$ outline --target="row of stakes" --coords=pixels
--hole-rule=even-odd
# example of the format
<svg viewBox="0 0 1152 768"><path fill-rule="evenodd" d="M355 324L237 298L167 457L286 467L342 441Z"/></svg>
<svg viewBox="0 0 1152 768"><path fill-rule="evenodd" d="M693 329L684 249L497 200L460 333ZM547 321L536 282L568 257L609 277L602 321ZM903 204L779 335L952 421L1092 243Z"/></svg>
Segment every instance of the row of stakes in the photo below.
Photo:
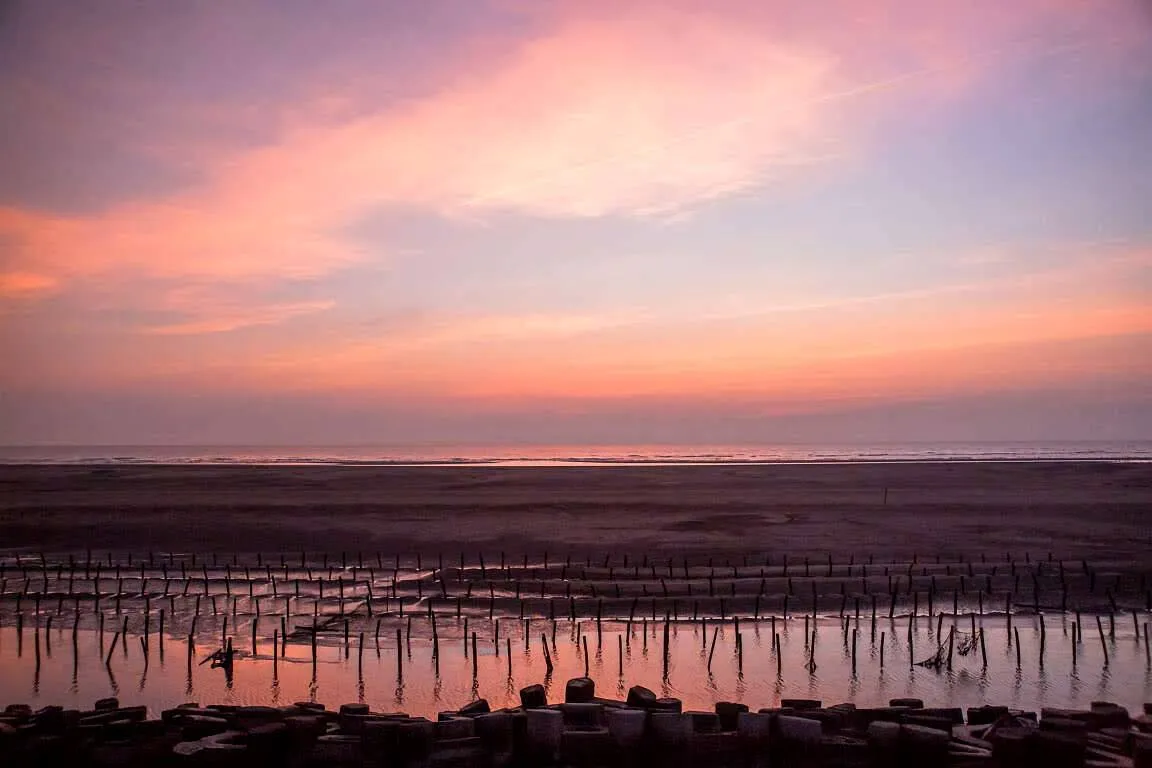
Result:
<svg viewBox="0 0 1152 768"><path fill-rule="evenodd" d="M914 616L908 623L907 641L909 665L952 669L957 633L957 615L949 628L946 646L942 640L945 614L938 613L936 625L937 653L922 661L915 662L913 642ZM234 645L225 625L220 648L200 662L223 667L228 684L232 683ZM816 671L815 652L818 634L815 615L804 614L804 636L807 656L804 666L811 675ZM464 618L463 649L465 657L471 656L473 681L478 677L478 633L468 631L468 621ZM273 680L277 679L279 659L287 655L285 617L280 617L281 627L273 632ZM127 656L128 618L124 617L122 626L114 635L104 660L111 682L116 685L111 666L111 660L118 642ZM397 679L403 681L404 647L411 658L411 618L409 614L407 636L396 627ZM720 627L713 625L710 646L708 642L708 618L700 618L702 650L707 649L707 670L710 675ZM842 624L845 648L851 643L852 676L856 677L859 618L854 629L849 616ZM551 651L548 634L540 633L540 643L549 679L553 669L552 657L556 650L557 621L552 620ZM770 615L772 646L779 678L783 675L781 637L777 630L778 617ZM977 629L976 614L970 614L971 630L968 641L973 646L978 643L983 665L987 668L987 650L983 631ZM581 633L581 623L573 624L573 640L578 650L582 648L586 677L589 672L588 636ZM663 620L663 677L668 681L671 615ZM434 614L428 614L432 634L432 657L435 673L439 677L440 644ZM735 654L740 675L743 669L743 635L740 630L740 617L734 617ZM1072 664L1077 664L1077 644L1083 642L1081 616L1071 623ZM630 617L624 634L618 635L619 675L624 676L625 637L631 640L633 622ZM1012 627L1009 613L1008 644L1015 645L1017 669L1022 665L1019 627ZM196 646L194 632L187 636L187 672L190 687ZM1139 624L1135 625L1137 643L1143 634L1146 663L1151 667L1149 624L1145 622L1142 634ZM1040 646L1038 661L1042 670L1046 643L1046 623L1040 615L1038 627ZM357 645L358 677L363 684L363 655L366 644L365 633L360 632ZM147 624L139 640L147 674L150 647ZM79 664L78 621L73 624L72 636L74 675ZM315 626L311 636L311 654L313 681L317 678L317 632ZM40 678L40 628L38 624L35 630L35 680ZM1095 616L1106 668L1109 657L1101 616ZM884 669L887 632L881 631L879 643L879 667ZM505 637L508 678L513 676L511 637ZM161 608L158 637L161 660L164 652L164 614ZM500 654L499 619L494 624L493 644L497 659ZM350 652L349 623L344 621L344 652L346 659ZM640 625L646 651L649 632L647 617L641 617ZM45 625L45 649L50 656L51 615ZM529 618L524 627L525 651L529 650L531 634ZM597 655L601 651L603 639L601 622L597 620ZM379 657L380 618L374 636L376 653ZM257 645L256 622L253 622L252 647L255 656ZM876 640L876 620L872 617L872 642ZM18 624L18 642L22 647L22 626ZM786 627L787 617L779 617ZM103 635L99 644L103 653Z"/></svg>
<svg viewBox="0 0 1152 768"><path fill-rule="evenodd" d="M913 605L908 628L909 663L939 668L946 665L950 671L956 640L956 623L951 625L946 646L941 640L944 612L936 612L937 619L936 636L938 647L936 654L921 662L915 662L912 648L914 623L919 614L919 591L913 591L913 569L920 563L915 556L907 569L907 590L913 594ZM47 575L50 569L48 558L40 554L37 565L30 563L20 555L16 555L16 568L21 570L24 581L23 590L16 595L18 647L22 649L23 613L19 610L21 600L31 596L36 602L36 625L35 660L38 678L40 661L39 622L41 593L29 593L31 581L28 570L39 570L44 588L44 594L48 594ZM1034 561L1026 553L1025 562L1033 581L1034 608L1038 614L1040 607L1038 578L1043 572L1046 562L1050 571L1059 573L1062 586L1062 611L1066 612L1067 597L1068 591L1064 560L1053 561L1050 554L1047 561L1038 560ZM149 578L146 574L146 568L156 569L155 557L150 553L146 561L142 559L138 560L141 570L140 578L141 594L146 600L140 642L146 671L148 665L149 649L148 639L151 629L151 595L146 591ZM847 647L850 632L851 645L852 673L856 674L856 650L859 631L860 611L859 597L855 598L856 629L850 629L850 617L846 616L847 592L842 584L840 614L844 621L844 640ZM212 661L214 665L223 667L230 680L233 660L232 638L228 634L228 616L226 611L223 616L223 627L221 633L221 648L202 662ZM804 635L808 653L805 665L810 672L815 672L816 616L816 585L813 581L813 608L811 616L806 613L804 617L805 628ZM102 650L105 614L99 610L100 593L98 587L103 561L93 561L90 552L83 562L84 578L90 578L95 567L94 609L98 615ZM285 656L289 638L301 634L288 632L285 615L280 615L280 629L273 629L273 675L278 673L278 660ZM759 607L760 598L764 591L764 571L761 570L761 589L756 595L756 606L751 619L758 623L766 618L771 622L772 649L777 661L778 674L782 674L782 655L779 651L780 636L776 631L777 616L761 617ZM669 659L669 629L673 623L679 621L677 601L673 600L673 610L666 613L664 619L663 664L665 679L668 675ZM586 675L589 658L586 635L582 637L577 615L575 598L569 592L570 618L573 624L573 636L578 648L582 642ZM318 602L314 601L313 626L304 633L310 636L314 677L317 660L317 641L319 634L331 624L332 619L327 619L322 627L318 620ZM1011 648L1015 636L1017 667L1021 664L1019 629L1012 627L1012 594L1007 594L1005 600L1005 614L1008 624L1008 643ZM252 647L255 654L260 613L259 597L254 594L254 582L251 577L250 566L245 565L245 578L248 584L249 597L254 600L256 613L252 621ZM439 636L432 600L428 601L428 615L432 638L432 655L435 671L439 676ZM464 617L464 654L468 656L470 641L473 672L474 679L478 673L477 649L478 639L477 632L468 632L468 618ZM107 654L104 658L110 677L112 654L118 641L127 654L128 617L124 616L121 628L117 630ZM196 607L187 640L189 677L195 653L196 627L200 612L200 595L195 595ZM163 597L168 597L170 608L175 614L174 595L169 594L169 582L173 579L168 576L167 568L176 566L174 555L169 555L167 561L161 559L160 568L162 572L161 579L165 586ZM493 620L493 641L496 655L500 656L499 637L500 619L494 616L495 598L492 584L489 580L490 602L489 618ZM552 622L552 634L553 652L549 651L548 636L541 633L540 641L548 671L552 671L552 654L555 650L556 621L554 614L549 617ZM350 624L344 613L344 579L337 579L340 591L341 612L340 616L344 621L344 649L346 658L350 651ZM1072 664L1077 664L1077 644L1084 642L1080 612L1076 611L1076 621L1072 625ZM391 585L393 592L392 597L397 603L399 617L403 618L404 601L396 592L399 581L400 559L396 556ZM789 579L789 593L784 595L784 610L780 620L786 623L788 619L788 601L791 594L791 583L788 558L784 557L778 565L782 576ZM1114 638L1116 605L1114 589L1118 591L1119 580L1118 576L1111 589L1106 590L1112 608L1108 616L1109 626L1108 635ZM971 613L972 626L970 642L978 641L984 666L988 665L983 633L976 630L976 612ZM1132 614L1137 643L1143 633L1146 659L1149 653L1149 627L1145 621L1142 634L1137 610L1133 610ZM107 567L115 570L114 578L118 579L118 590L116 598L118 614L120 609L119 603L123 588L120 562L107 555ZM738 668L743 668L743 642L739 628L740 617L732 617L731 621L735 626L736 650ZM233 554L232 563L225 563L225 596L231 597L231 567L241 568L238 555ZM956 565L961 581L961 590L964 590L964 565L969 578L975 578L974 561L960 560ZM928 574L926 565L922 569L921 576L930 576L931 584L928 594L928 609L930 618L934 611L933 601L936 591L936 574ZM597 602L596 625L598 653L602 645L603 598L599 598ZM1038 629L1040 642L1039 665L1043 667L1046 644L1046 629L1044 619L1040 615ZM76 611L73 624L73 638L74 656L78 655L79 609L80 595L73 595L76 602ZM1096 621L1106 667L1109 662L1108 649L1101 617L1097 614ZM271 563L264 563L262 555L257 555L257 568L265 568L265 574L275 594L276 588L275 578L271 573ZM657 578L656 565L645 557L642 564L633 564L633 577L639 579L639 568L651 569L652 578ZM692 621L701 621L703 643L707 646L707 623L710 618L715 621L715 617L697 617L698 604L694 604ZM370 578L366 583L368 590L367 599L362 603L367 609L368 615L372 615L372 584L375 580L373 569L369 566ZM1096 590L1096 571L1092 570L1085 561L1081 561L1082 572L1089 580L1089 588L1092 593ZM165 631L165 609L161 608L158 615L159 648L162 656ZM71 554L68 559L69 578L68 582L70 596L74 579L80 566ZM442 557L439 557L437 569L431 573L434 579L438 574L443 597L447 598ZM903 574L896 574L889 611L889 619L894 617L895 601ZM360 631L358 639L358 666L362 680L363 651L365 646L365 633ZM181 557L180 566L185 596L192 580L187 575L187 561ZM631 627L636 622L635 612L639 600L634 599L627 621L627 637L631 638ZM527 649L531 635L529 628L530 620L523 616L523 600L519 600L519 589L517 581L517 597L521 605L521 619L525 621L525 645ZM714 627L711 646L707 653L709 673L720 627ZM876 597L873 593L871 617L873 642L875 642L877 614ZM867 568L874 565L874 559L870 557L868 564L860 563L862 588L867 589ZM879 662L882 669L884 664L886 633L880 632ZM709 559L708 566L709 593L714 594L713 583L715 576L715 565ZM201 562L204 585L204 594L208 596L209 582L206 562ZM1147 592L1145 578L1141 575L1140 584L1145 593L1146 604L1145 611L1152 607L1152 599ZM511 575L503 553L501 553L499 573L507 577ZM509 678L512 674L511 638L506 638ZM625 634L618 637L620 647L620 670L623 675L623 667ZM482 554L479 559L479 572L482 579L486 579L488 569ZM806 557L802 565L805 577L812 577L812 562ZM1011 575L1018 579L1016 564L1009 554L1006 558ZM382 619L377 618L374 636L377 652L379 651L379 638ZM399 678L403 678L403 654L397 652L397 673ZM58 586L63 580L63 561L56 564L56 579ZM411 626L412 616L410 611L408 618L407 644L409 656L411 652ZM325 553L322 557L322 568L328 572L331 581L332 566ZM571 585L566 576L566 570L572 567L570 557L565 561L560 579ZM615 578L615 573L610 558L606 558L603 567L609 570L608 579ZM6 578L4 574L6 566L0 564L0 580L3 584L0 594L6 593ZM52 615L47 616L45 645L50 655L50 647L47 635L51 628ZM353 567L353 584L356 583L355 570L363 567L363 556L358 552L357 563ZM827 562L826 577L833 577L835 565L829 555ZM683 558L681 565L685 580L690 578L688 560ZM732 569L733 578L739 578L739 569L728 561L723 567ZM404 640L402 630L397 626L396 639L398 650ZM310 572L306 553L301 553L301 568ZM888 577L892 586L892 566L883 566L883 575ZM990 579L998 566L992 564L993 574L986 574L985 585L990 593ZM647 645L647 617L642 617L644 641ZM956 590L953 594L953 617L958 616ZM674 578L674 565L670 559L667 563L669 578ZM463 577L467 571L461 554L459 576ZM592 561L588 556L581 576L586 576L586 569L592 567ZM460 596L456 598L456 613L458 620L461 614ZM721 623L728 622L721 597ZM340 568L345 571L348 567L346 555L342 555ZM983 614L983 589L979 593L979 612ZM63 594L58 597L57 616L61 612L63 604ZM850 578L856 565L853 559L847 564ZM215 595L210 595L214 614L218 614ZM219 568L218 557L215 553L212 557L212 568ZM945 563L946 575L952 575L952 563ZM656 602L653 597L653 623L657 621ZM416 560L417 572L424 568L418 554ZM528 559L524 556L523 573L529 572ZM383 557L378 553L376 557L378 567L383 567ZM422 580L416 579L418 593L417 598L422 599L420 592ZM773 568L770 556L761 568ZM299 579L295 579L296 598L299 599ZM134 567L133 556L128 554L128 567ZM625 555L622 566L626 573L628 566L628 559ZM281 556L280 561L287 574L287 567L285 557ZM236 616L236 600L232 597L232 613ZM192 567L196 567L197 556L193 554L191 558ZM548 571L548 556L544 555L544 570ZM322 600L323 581L321 577L318 584ZM472 581L467 581L468 595L471 594ZM980 563L984 566L989 562L982 556ZM743 567L748 568L748 559L745 557ZM791 566L799 569L800 565L794 562ZM385 597L385 612L387 616L387 597ZM941 565L938 557L935 565ZM735 582L733 582L733 593L735 593ZM660 578L662 585L665 579ZM286 604L286 612L290 606Z"/></svg>

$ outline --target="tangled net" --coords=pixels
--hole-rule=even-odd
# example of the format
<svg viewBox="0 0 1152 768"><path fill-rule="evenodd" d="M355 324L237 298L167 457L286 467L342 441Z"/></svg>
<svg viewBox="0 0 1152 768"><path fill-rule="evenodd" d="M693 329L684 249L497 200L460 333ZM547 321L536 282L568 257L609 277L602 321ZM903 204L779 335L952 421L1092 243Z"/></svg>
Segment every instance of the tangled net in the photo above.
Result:
<svg viewBox="0 0 1152 768"><path fill-rule="evenodd" d="M954 643L954 652L962 656L967 656L976 652L979 647L982 630L978 630L974 632L965 632L954 630L949 636L949 640L940 643L932 656L916 663L915 665L938 670L946 665L949 657L949 645Z"/></svg>

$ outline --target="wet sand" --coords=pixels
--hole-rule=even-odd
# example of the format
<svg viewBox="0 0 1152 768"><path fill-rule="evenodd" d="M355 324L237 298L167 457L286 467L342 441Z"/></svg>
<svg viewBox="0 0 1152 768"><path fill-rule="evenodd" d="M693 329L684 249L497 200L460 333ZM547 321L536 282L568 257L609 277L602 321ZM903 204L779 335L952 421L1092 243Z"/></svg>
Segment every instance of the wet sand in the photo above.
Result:
<svg viewBox="0 0 1152 768"><path fill-rule="evenodd" d="M868 555L899 557L989 553L1103 560L1144 569L1152 560L1152 465L1091 463L903 463L846 465L534 467L204 466L0 466L0 547L58 551L84 549L246 552L274 551L459 552L647 553L651 555L769 553Z"/></svg>

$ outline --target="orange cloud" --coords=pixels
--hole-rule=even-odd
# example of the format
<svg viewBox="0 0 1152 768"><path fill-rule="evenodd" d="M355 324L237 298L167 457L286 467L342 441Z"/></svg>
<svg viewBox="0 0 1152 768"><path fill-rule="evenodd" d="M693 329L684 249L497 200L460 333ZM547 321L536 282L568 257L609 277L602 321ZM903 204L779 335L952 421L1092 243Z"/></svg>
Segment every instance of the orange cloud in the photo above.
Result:
<svg viewBox="0 0 1152 768"><path fill-rule="evenodd" d="M54 291L58 285L58 280L48 275L16 271L18 272L0 272L0 298L15 299L28 299L38 297Z"/></svg>
<svg viewBox="0 0 1152 768"><path fill-rule="evenodd" d="M245 308L233 308L225 310L200 311L201 317L178 322L145 327L142 332L154 335L188 335L221 333L248 327L264 325L273 325L295 317L319 312L334 307L334 301L318 301L276 304L268 304Z"/></svg>
<svg viewBox="0 0 1152 768"><path fill-rule="evenodd" d="M19 210L0 210L0 234L14 241L9 259L18 269L59 278L114 271L163 277L245 280L255 277L313 278L369 257L340 236L341 227L380 206L406 205L462 217L499 209L546 216L664 215L785 177L855 146L861 128L836 105L879 89L905 88L910 78L972 69L973 43L985 29L1007 38L1048 13L1068 13L1079 4L1039 0L1018 4L930 6L894 1L846 5L840 14L789 11L754 3L719 4L713 12L698 4L565 4L545 32L494 63L459 61L456 82L429 98L334 120L328 103L340 94L318 99L315 115L295 118L277 143L217 159L202 186L171 197L123 205L93 217L64 217Z"/></svg>

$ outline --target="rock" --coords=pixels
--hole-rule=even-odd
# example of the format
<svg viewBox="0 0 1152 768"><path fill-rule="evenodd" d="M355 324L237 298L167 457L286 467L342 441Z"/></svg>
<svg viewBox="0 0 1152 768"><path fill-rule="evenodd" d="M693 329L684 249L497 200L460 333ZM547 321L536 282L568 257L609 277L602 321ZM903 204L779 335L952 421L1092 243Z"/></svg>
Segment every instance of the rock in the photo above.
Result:
<svg viewBox="0 0 1152 768"><path fill-rule="evenodd" d="M819 709L822 707L822 701L818 700L802 699L782 699L780 703L781 708L786 709L800 710Z"/></svg>
<svg viewBox="0 0 1152 768"><path fill-rule="evenodd" d="M316 711L322 712L326 710L325 705L317 702L294 702L292 705L298 709Z"/></svg>
<svg viewBox="0 0 1152 768"><path fill-rule="evenodd" d="M724 701L715 703L715 711L719 718L720 729L724 731L736 731L739 714L748 712L749 708L746 704Z"/></svg>
<svg viewBox="0 0 1152 768"><path fill-rule="evenodd" d="M291 747L291 733L288 726L282 722L261 724L249 729L247 733L247 742L255 758L263 761L274 760L278 756L285 754Z"/></svg>
<svg viewBox="0 0 1152 768"><path fill-rule="evenodd" d="M229 722L226 718L195 715L183 717L179 722L181 737L184 741L194 741L225 732L229 729Z"/></svg>
<svg viewBox="0 0 1152 768"><path fill-rule="evenodd" d="M847 720L852 714L829 709L809 709L805 710L792 710L789 715L817 721L821 723L823 731L827 733L836 732L843 728Z"/></svg>
<svg viewBox="0 0 1152 768"><path fill-rule="evenodd" d="M318 738L312 746L310 758L310 764L321 765L331 768L340 768L358 766L364 761L365 751L359 736L345 735L325 735Z"/></svg>
<svg viewBox="0 0 1152 768"><path fill-rule="evenodd" d="M690 741L692 734L692 721L690 717L681 713L654 711L649 714L649 727L654 742L662 748L672 750L684 749Z"/></svg>
<svg viewBox="0 0 1152 768"><path fill-rule="evenodd" d="M894 698L889 701L889 707L903 707L915 709L922 709L924 706L923 700L916 698Z"/></svg>
<svg viewBox="0 0 1152 768"><path fill-rule="evenodd" d="M939 729L911 724L900 724L900 738L902 743L938 747L946 747L951 740L950 734Z"/></svg>
<svg viewBox="0 0 1152 768"><path fill-rule="evenodd" d="M1086 749L1084 738L1065 733L1050 731L1034 731L1029 736L1026 743L1029 765L1045 766L1043 768L1069 768L1078 767L1084 764Z"/></svg>
<svg viewBox="0 0 1152 768"><path fill-rule="evenodd" d="M734 732L717 732L695 733L691 745L691 757L692 765L729 765L740 752L740 743L739 736Z"/></svg>
<svg viewBox="0 0 1152 768"><path fill-rule="evenodd" d="M822 724L817 720L782 714L775 717L776 735L783 741L804 744L818 744L823 732Z"/></svg>
<svg viewBox="0 0 1152 768"><path fill-rule="evenodd" d="M737 714L737 732L744 743L754 749L768 743L771 731L773 716L768 714L744 711Z"/></svg>
<svg viewBox="0 0 1152 768"><path fill-rule="evenodd" d="M514 721L512 716L506 712L498 712L478 715L474 720L475 731L488 754L497 755L511 752L513 747L513 731Z"/></svg>
<svg viewBox="0 0 1152 768"><path fill-rule="evenodd" d="M1082 720L1077 720L1060 717L1045 717L1039 724L1040 730L1065 733L1071 735L1086 736L1089 728L1089 724Z"/></svg>
<svg viewBox="0 0 1152 768"><path fill-rule="evenodd" d="M31 716L32 712L32 708L26 704L10 704L5 707L4 713L5 715L19 718L27 718Z"/></svg>
<svg viewBox="0 0 1152 768"><path fill-rule="evenodd" d="M1152 738L1147 738L1140 734L1135 734L1133 745L1132 753L1134 764L1134 768L1152 768Z"/></svg>
<svg viewBox="0 0 1152 768"><path fill-rule="evenodd" d="M479 698L458 709L458 714L465 716L474 716L491 712L488 701L483 698Z"/></svg>
<svg viewBox="0 0 1152 768"><path fill-rule="evenodd" d="M106 710L93 714L80 716L80 725L90 726L107 724L112 722L125 720L133 722L137 722L146 719L147 713L147 708L143 706L121 708L116 710Z"/></svg>
<svg viewBox="0 0 1152 768"><path fill-rule="evenodd" d="M871 723L878 721L898 723L908 710L903 708L883 707L876 708L858 708L849 715L846 719L852 728L862 732L866 731Z"/></svg>
<svg viewBox="0 0 1152 768"><path fill-rule="evenodd" d="M396 754L402 764L415 763L419 764L431 754L435 738L435 724L423 718L412 718L396 721ZM489 714L480 714L474 719L477 721L482 718L493 716Z"/></svg>
<svg viewBox="0 0 1152 768"><path fill-rule="evenodd" d="M33 715L32 719L35 724L42 732L59 733L63 731L65 727L64 709L59 706L48 706L36 711Z"/></svg>
<svg viewBox="0 0 1152 768"><path fill-rule="evenodd" d="M923 708L907 713L908 716L936 718L947 720L953 725L964 725L964 714L962 709L958 707L948 707L946 708Z"/></svg>
<svg viewBox="0 0 1152 768"><path fill-rule="evenodd" d="M472 738L475 734L474 719L466 717L452 717L439 720L435 726L435 735L437 740Z"/></svg>
<svg viewBox="0 0 1152 768"><path fill-rule="evenodd" d="M950 734L937 729L911 724L901 724L898 752L907 759L918 765L939 765L945 763L951 739Z"/></svg>
<svg viewBox="0 0 1152 768"><path fill-rule="evenodd" d="M361 739L364 749L365 757L378 765L382 765L394 759L395 754L399 748L402 720L382 719L370 719L365 722L361 735ZM471 723L471 718L463 718Z"/></svg>
<svg viewBox="0 0 1152 768"><path fill-rule="evenodd" d="M553 762L559 757L564 721L563 713L554 709L533 708L526 711L526 744L532 760L547 762Z"/></svg>
<svg viewBox="0 0 1152 768"><path fill-rule="evenodd" d="M1041 709L1041 720L1049 718L1058 718L1072 720L1078 720L1087 723L1091 722L1093 718L1093 713L1089 710L1080 710L1053 708L1046 707Z"/></svg>
<svg viewBox="0 0 1152 768"><path fill-rule="evenodd" d="M521 689L520 694L521 705L525 710L538 708L547 706L547 694L543 686L539 684L534 684Z"/></svg>
<svg viewBox="0 0 1152 768"><path fill-rule="evenodd" d="M874 721L867 727L867 736L869 744L881 750L895 750L900 742L901 727L898 723L886 721Z"/></svg>
<svg viewBox="0 0 1152 768"><path fill-rule="evenodd" d="M234 716L234 721L240 728L249 729L257 727L264 724L281 722L286 715L279 708L260 706L245 706L238 709Z"/></svg>
<svg viewBox="0 0 1152 768"><path fill-rule="evenodd" d="M713 712L697 711L684 712L684 716L690 718L692 723L692 729L694 733L703 733L718 732L720 729L720 720L717 714Z"/></svg>
<svg viewBox="0 0 1152 768"><path fill-rule="evenodd" d="M591 701L595 696L595 684L593 680L589 678L582 677L572 679L567 682L565 692L565 703L586 703Z"/></svg>
<svg viewBox="0 0 1152 768"><path fill-rule="evenodd" d="M637 685L630 688L627 697L627 705L633 707L645 709L652 709L657 700L655 693L646 687Z"/></svg>
<svg viewBox="0 0 1152 768"><path fill-rule="evenodd" d="M117 698L113 697L106 698L102 698L97 700L94 705L94 709L98 711L109 710L114 710L119 708L120 704Z"/></svg>
<svg viewBox="0 0 1152 768"><path fill-rule="evenodd" d="M565 764L577 766L598 766L603 764L605 757L611 754L612 748L612 741L608 728L603 727L585 730L566 730L562 732L561 745L561 753Z"/></svg>
<svg viewBox="0 0 1152 768"><path fill-rule="evenodd" d="M953 722L947 718L924 716L911 714L903 716L900 722L904 724L915 725L941 731L950 735L953 727Z"/></svg>
<svg viewBox="0 0 1152 768"><path fill-rule="evenodd" d="M629 748L639 745L643 738L648 716L646 712L637 709L606 710L607 726L613 741L618 747Z"/></svg>
<svg viewBox="0 0 1152 768"><path fill-rule="evenodd" d="M1117 728L1128 729L1130 722L1130 717L1128 712L1125 708L1110 702L1091 702L1091 709L1092 717L1091 721L1093 729L1100 730L1106 728Z"/></svg>
<svg viewBox="0 0 1152 768"><path fill-rule="evenodd" d="M980 707L967 709L967 721L969 725L987 725L995 722L1002 717L1010 713L1008 708L1004 706L985 705Z"/></svg>
<svg viewBox="0 0 1152 768"><path fill-rule="evenodd" d="M559 706L566 729L597 728L602 727L604 715L604 707L597 703L566 703Z"/></svg>
<svg viewBox="0 0 1152 768"><path fill-rule="evenodd" d="M481 741L477 736L459 739L438 739L433 745L429 765L446 768L458 766L462 767L481 766L485 765L485 753ZM391 762L377 761L372 765L391 765Z"/></svg>
<svg viewBox="0 0 1152 768"><path fill-rule="evenodd" d="M658 698L650 708L651 711L669 712L678 714L683 712L683 706L681 700L674 698Z"/></svg>
<svg viewBox="0 0 1152 768"><path fill-rule="evenodd" d="M822 765L837 766L872 766L869 743L859 738L840 734L823 736L816 753Z"/></svg>

